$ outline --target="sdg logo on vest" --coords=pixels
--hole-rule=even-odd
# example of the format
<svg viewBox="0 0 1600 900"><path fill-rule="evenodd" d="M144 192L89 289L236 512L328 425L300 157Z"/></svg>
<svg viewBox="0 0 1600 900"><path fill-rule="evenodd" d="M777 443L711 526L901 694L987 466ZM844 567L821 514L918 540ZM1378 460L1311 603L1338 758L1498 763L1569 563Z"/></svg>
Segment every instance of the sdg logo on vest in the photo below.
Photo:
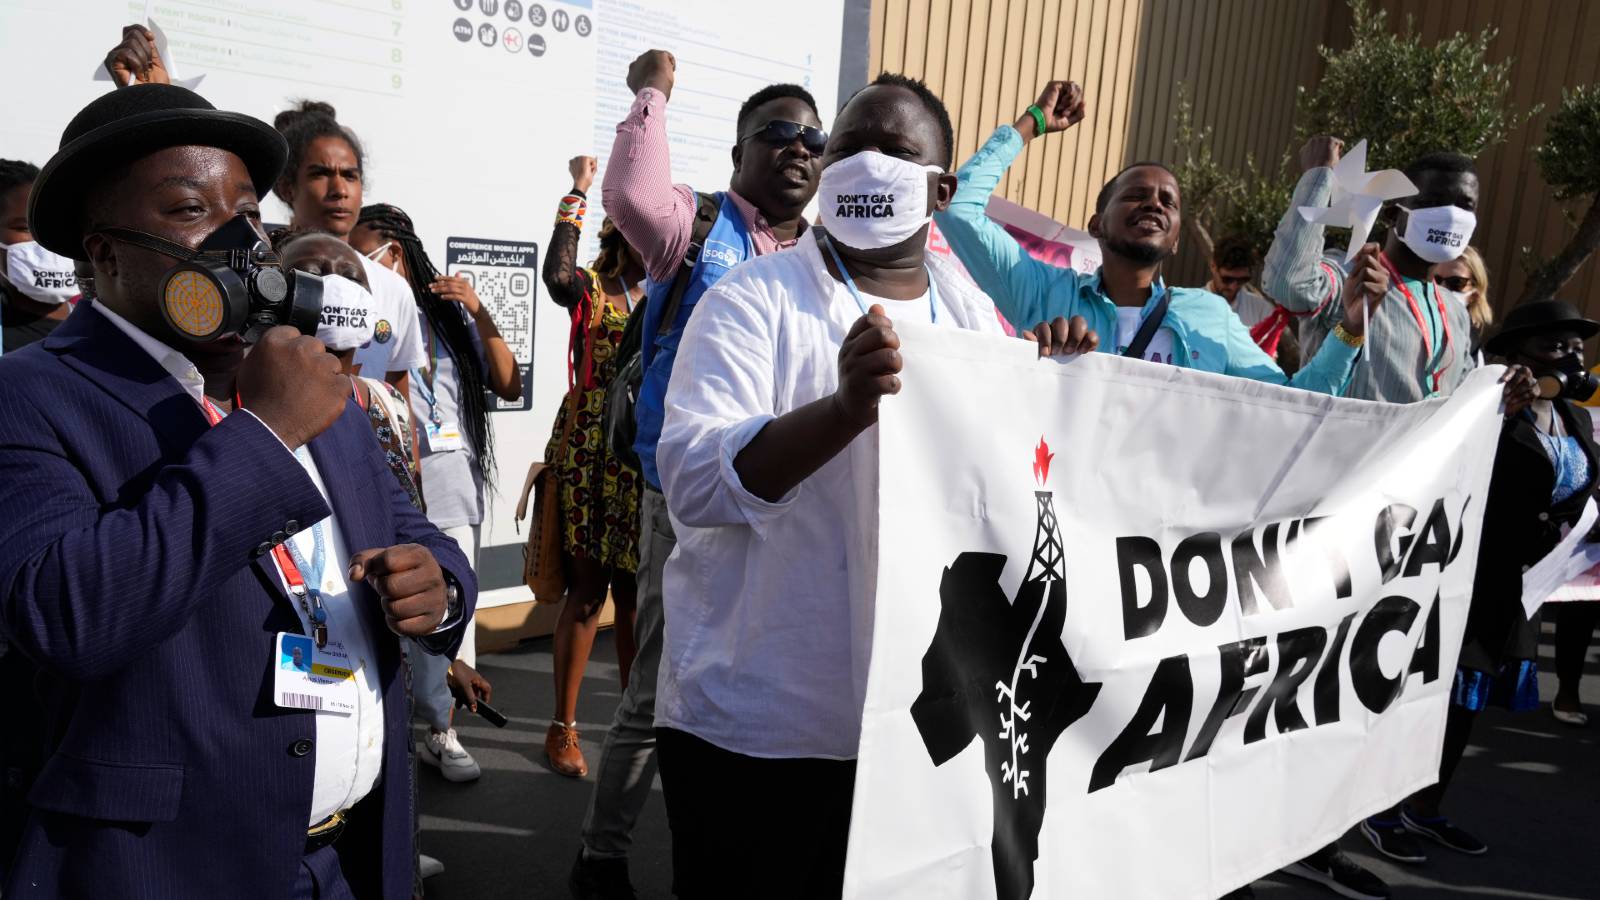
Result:
<svg viewBox="0 0 1600 900"><path fill-rule="evenodd" d="M725 268L731 268L738 264L740 257L739 251L730 245L719 241L706 240L701 253L701 259L721 266Z"/></svg>

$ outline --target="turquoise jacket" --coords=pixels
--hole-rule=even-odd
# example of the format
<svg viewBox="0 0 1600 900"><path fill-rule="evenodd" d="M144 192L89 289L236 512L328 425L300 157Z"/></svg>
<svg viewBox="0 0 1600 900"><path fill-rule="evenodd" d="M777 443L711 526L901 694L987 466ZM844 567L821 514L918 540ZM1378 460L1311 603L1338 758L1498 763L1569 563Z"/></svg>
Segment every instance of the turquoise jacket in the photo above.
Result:
<svg viewBox="0 0 1600 900"><path fill-rule="evenodd" d="M1058 317L1082 316L1102 337L1101 352L1113 352L1117 330L1117 307L1101 290L1100 272L1088 276L1032 258L1005 230L986 215L987 204L1002 175L1024 146L1015 128L1003 125L958 172L959 185L949 209L935 216L940 229L972 276L1013 326L1026 327ZM1172 294L1164 325L1173 335L1173 363L1190 368L1300 388L1331 395L1344 393L1360 351L1339 340L1324 341L1318 353L1291 379L1255 344L1248 330L1222 297L1199 288L1166 288L1160 283L1143 309L1147 315L1165 290Z"/></svg>

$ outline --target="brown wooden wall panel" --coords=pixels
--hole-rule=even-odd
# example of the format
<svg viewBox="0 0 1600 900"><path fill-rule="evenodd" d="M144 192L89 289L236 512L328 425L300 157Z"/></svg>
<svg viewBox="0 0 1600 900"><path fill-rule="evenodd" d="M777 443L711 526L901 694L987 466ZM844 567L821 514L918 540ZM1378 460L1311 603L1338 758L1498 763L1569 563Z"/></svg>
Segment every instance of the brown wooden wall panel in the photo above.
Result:
<svg viewBox="0 0 1600 900"><path fill-rule="evenodd" d="M1177 85L1187 83L1198 125L1213 127L1213 152L1224 165L1241 166L1248 155L1269 169L1292 150L1296 88L1313 83L1322 73L1317 44L1348 45L1350 16L1344 0L874 0L871 71L901 71L924 78L946 101L956 125L958 160L967 158L1002 122L1011 123L1048 77L1065 77L1085 85L1089 114L1079 129L1033 142L1000 186L1004 196L1072 225L1085 226L1100 185L1125 164L1142 159L1172 160ZM1428 40L1492 25L1501 30L1490 51L1493 59L1513 58L1513 103L1521 107L1543 102L1546 111L1478 161L1483 188L1477 243L1489 262L1495 303L1502 310L1517 297L1525 281L1522 246L1552 256L1571 234L1564 207L1549 196L1531 156L1564 86L1600 82L1600 3L1583 0L1381 0L1395 27L1409 13ZM1600 262L1582 268L1562 294L1600 318ZM1205 268L1194 247L1185 246L1168 273L1174 283L1197 283Z"/></svg>

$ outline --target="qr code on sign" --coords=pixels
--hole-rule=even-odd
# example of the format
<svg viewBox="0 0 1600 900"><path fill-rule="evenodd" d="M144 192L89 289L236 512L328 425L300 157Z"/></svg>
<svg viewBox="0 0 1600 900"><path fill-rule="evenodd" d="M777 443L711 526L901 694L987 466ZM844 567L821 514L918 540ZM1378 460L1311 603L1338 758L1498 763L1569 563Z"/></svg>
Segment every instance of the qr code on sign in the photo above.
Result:
<svg viewBox="0 0 1600 900"><path fill-rule="evenodd" d="M488 308L498 328L517 361L525 365L531 362L534 307L533 302L535 273L531 269L464 266L452 273L469 280L481 300Z"/></svg>

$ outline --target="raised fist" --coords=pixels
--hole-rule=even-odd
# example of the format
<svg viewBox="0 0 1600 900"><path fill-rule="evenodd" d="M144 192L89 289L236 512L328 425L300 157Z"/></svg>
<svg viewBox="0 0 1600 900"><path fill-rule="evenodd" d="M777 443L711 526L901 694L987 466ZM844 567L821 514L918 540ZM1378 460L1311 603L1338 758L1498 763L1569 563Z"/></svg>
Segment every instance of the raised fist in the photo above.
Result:
<svg viewBox="0 0 1600 900"><path fill-rule="evenodd" d="M597 169L597 162L595 158L590 156L576 156L569 161L569 172L572 177L574 187L587 194L594 180Z"/></svg>
<svg viewBox="0 0 1600 900"><path fill-rule="evenodd" d="M1042 90L1036 104L1044 114L1046 134L1063 131L1077 124L1084 118L1086 106L1082 87L1074 82L1057 80L1048 82ZM1025 112L1018 122L1033 121L1032 115ZM1028 130L1036 130L1037 122Z"/></svg>
<svg viewBox="0 0 1600 900"><path fill-rule="evenodd" d="M662 50L648 50L633 61L629 68L627 82L629 89L636 95L645 88L652 87L662 92L665 98L669 99L674 84L676 61L674 56L670 52Z"/></svg>
<svg viewBox="0 0 1600 900"><path fill-rule="evenodd" d="M1335 166L1341 158L1344 141L1330 136L1323 135L1310 138L1300 151L1299 157L1303 172L1314 168Z"/></svg>
<svg viewBox="0 0 1600 900"><path fill-rule="evenodd" d="M170 77L156 47L154 35L149 29L139 25L128 25L122 30L122 41L108 52L104 63L105 67L118 87L125 87L135 81L146 83L170 84Z"/></svg>

